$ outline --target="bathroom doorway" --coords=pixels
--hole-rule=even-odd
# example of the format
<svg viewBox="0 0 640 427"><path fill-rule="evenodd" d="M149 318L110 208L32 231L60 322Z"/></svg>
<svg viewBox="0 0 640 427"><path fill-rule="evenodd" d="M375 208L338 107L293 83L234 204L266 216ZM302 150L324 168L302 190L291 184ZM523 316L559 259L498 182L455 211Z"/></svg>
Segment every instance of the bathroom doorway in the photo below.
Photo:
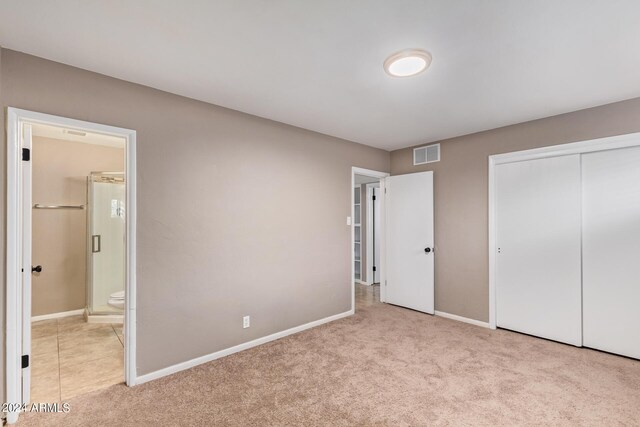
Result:
<svg viewBox="0 0 640 427"><path fill-rule="evenodd" d="M135 202L135 131L9 108L8 115L8 196L7 277L7 338L6 383L9 408L8 421L17 420L21 405L63 403L79 395L124 382L132 386L135 381Z"/></svg>
<svg viewBox="0 0 640 427"><path fill-rule="evenodd" d="M124 139L41 124L31 124L31 155L32 225L31 241L33 272L31 279L31 351L29 364L31 368L30 401L38 403L65 401L80 394L124 381L124 342L123 338L125 266L125 143ZM96 168L118 171L113 173L95 173Z"/></svg>

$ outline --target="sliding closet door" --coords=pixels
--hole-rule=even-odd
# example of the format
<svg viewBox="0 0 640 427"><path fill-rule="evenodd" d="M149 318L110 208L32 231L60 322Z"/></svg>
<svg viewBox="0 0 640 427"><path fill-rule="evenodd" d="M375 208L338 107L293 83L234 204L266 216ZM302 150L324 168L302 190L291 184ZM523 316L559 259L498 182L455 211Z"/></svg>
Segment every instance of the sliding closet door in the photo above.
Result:
<svg viewBox="0 0 640 427"><path fill-rule="evenodd" d="M581 214L580 155L571 155L497 165L495 170L496 210L496 290L497 326L575 345L581 345Z"/></svg>
<svg viewBox="0 0 640 427"><path fill-rule="evenodd" d="M582 160L583 188L583 334L585 346L599 349L631 357L640 358L640 147L635 147L585 154Z"/></svg>

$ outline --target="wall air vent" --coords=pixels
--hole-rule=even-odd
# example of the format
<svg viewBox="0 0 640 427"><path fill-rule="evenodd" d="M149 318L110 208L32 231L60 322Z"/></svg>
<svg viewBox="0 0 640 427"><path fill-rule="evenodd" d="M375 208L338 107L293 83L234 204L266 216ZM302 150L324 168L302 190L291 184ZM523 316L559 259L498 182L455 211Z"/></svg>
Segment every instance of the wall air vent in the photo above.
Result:
<svg viewBox="0 0 640 427"><path fill-rule="evenodd" d="M413 165L420 165L440 161L440 144L432 144L434 145L425 146L413 149Z"/></svg>

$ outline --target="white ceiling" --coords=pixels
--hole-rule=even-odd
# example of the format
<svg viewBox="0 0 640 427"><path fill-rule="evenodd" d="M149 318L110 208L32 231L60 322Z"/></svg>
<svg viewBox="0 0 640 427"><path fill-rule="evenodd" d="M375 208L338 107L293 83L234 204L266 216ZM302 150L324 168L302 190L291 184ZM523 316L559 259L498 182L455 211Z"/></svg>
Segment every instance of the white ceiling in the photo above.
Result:
<svg viewBox="0 0 640 427"><path fill-rule="evenodd" d="M338 137L390 150L640 96L640 0L495 0L489 1L467 0L321 0L188 0L184 1L132 0L76 1L1 0L0 5L0 45L75 66ZM389 54L410 47L425 48L433 54L433 64L427 72L413 78L391 78L384 73L382 63Z"/></svg>

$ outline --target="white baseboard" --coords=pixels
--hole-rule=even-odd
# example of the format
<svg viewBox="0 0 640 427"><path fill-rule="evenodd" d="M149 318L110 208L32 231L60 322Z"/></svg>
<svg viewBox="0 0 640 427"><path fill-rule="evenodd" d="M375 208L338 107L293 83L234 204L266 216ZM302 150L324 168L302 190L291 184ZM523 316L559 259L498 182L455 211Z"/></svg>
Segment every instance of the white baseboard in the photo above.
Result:
<svg viewBox="0 0 640 427"><path fill-rule="evenodd" d="M370 284L364 281L360 280L355 280L356 283L363 285L369 286Z"/></svg>
<svg viewBox="0 0 640 427"><path fill-rule="evenodd" d="M172 374L239 352L248 349L315 327L355 314L353 309L349 311L321 319L266 336L203 356L186 361L146 374L137 377L136 381L136 385L141 384Z"/></svg>
<svg viewBox="0 0 640 427"><path fill-rule="evenodd" d="M31 319L32 322L37 322L37 321L54 319L68 317L78 315L82 315L86 309L82 309L74 310L64 312L54 313L44 315L34 316Z"/></svg>
<svg viewBox="0 0 640 427"><path fill-rule="evenodd" d="M87 315L87 323L103 323L124 324L124 314L108 314L102 315L96 314L98 315Z"/></svg>
<svg viewBox="0 0 640 427"><path fill-rule="evenodd" d="M435 310L435 315L438 316L474 325L486 328L491 328L488 322L479 321L477 320L464 317L448 313Z"/></svg>

